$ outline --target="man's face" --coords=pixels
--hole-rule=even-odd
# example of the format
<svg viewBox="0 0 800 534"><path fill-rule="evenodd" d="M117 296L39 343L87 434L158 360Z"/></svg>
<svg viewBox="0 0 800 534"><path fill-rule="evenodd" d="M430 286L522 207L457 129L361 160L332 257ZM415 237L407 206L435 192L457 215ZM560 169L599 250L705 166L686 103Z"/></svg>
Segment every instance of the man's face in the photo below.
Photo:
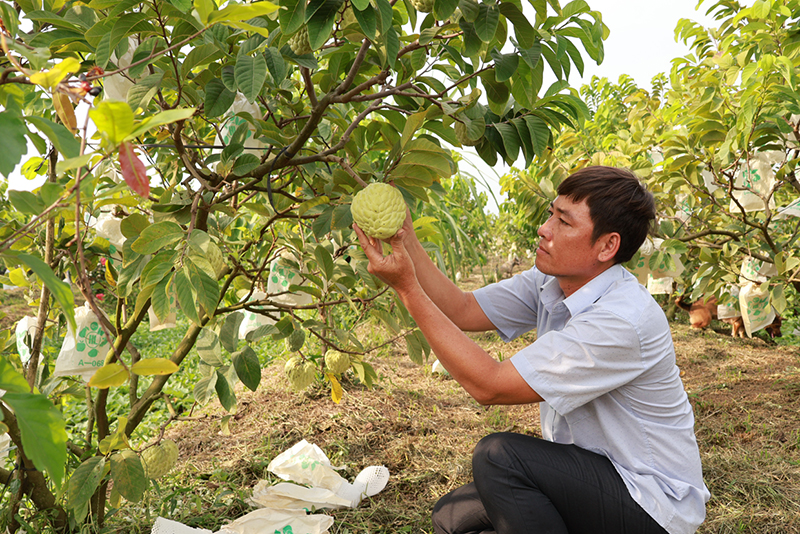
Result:
<svg viewBox="0 0 800 534"><path fill-rule="evenodd" d="M564 293L568 296L608 267L599 258L602 248L603 239L591 240L594 227L589 214L589 208L585 200L576 203L567 197L558 196L551 205L549 219L538 229L538 234L541 238L536 253L535 265L542 273L557 277Z"/></svg>

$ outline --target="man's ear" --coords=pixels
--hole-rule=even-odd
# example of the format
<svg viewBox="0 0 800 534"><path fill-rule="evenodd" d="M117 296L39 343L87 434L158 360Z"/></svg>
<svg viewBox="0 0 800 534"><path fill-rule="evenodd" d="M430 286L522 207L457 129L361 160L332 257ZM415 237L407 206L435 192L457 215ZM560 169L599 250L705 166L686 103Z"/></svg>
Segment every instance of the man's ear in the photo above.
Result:
<svg viewBox="0 0 800 534"><path fill-rule="evenodd" d="M597 259L602 263L613 260L619 249L621 242L621 238L618 232L611 232L600 237L598 241L601 245Z"/></svg>

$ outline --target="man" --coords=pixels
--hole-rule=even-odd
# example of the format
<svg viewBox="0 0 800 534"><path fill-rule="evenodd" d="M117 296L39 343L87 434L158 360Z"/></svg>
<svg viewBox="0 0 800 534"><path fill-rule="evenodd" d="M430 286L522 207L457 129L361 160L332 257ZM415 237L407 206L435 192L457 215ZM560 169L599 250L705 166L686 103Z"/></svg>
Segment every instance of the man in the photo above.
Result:
<svg viewBox="0 0 800 534"><path fill-rule="evenodd" d="M399 232L389 240L393 253L383 257L381 243L355 228L370 263L369 270L395 289L448 372L482 405L540 403L543 439L511 433L492 434L479 442L473 456L474 482L445 495L434 508L433 523L436 534L651 533L685 534L694 532L703 519L709 494L703 483L692 410L678 374L669 326L659 306L620 264L630 259L643 242L656 216L653 198L630 171L606 167L588 167L573 174L560 185L548 219L540 229L535 268L471 293L459 290L431 261L414 234L410 214ZM535 328L538 340L506 361L498 362L462 332L495 330L507 341Z"/></svg>

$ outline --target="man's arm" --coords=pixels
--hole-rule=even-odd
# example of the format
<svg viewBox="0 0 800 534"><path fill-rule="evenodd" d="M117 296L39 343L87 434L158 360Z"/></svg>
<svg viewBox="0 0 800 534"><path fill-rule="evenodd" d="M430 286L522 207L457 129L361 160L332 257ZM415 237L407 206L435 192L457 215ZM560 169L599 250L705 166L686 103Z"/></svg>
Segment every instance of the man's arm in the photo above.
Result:
<svg viewBox="0 0 800 534"><path fill-rule="evenodd" d="M414 231L406 224L390 241L392 252L389 256L383 256L381 241L369 238L355 225L362 247L370 262L368 269L394 289L414 319L442 364L467 392L481 404L521 404L539 402L543 400L526 382L509 360L498 362L466 335L462 330L441 308L443 306L459 316L457 307L465 304L469 300L461 300L456 304L434 302L420 282L415 262L405 247L406 239L405 232ZM431 288L440 300L457 294L451 290ZM437 279L428 272L427 284L434 283ZM479 306L472 295L467 295L479 311ZM480 319L471 318L474 324L482 324ZM492 324L481 310L485 323ZM429 265L420 261L423 271ZM428 260L433 269L439 270Z"/></svg>
<svg viewBox="0 0 800 534"><path fill-rule="evenodd" d="M398 235L402 240L405 250L413 262L419 284L425 293L442 312L462 330L477 332L495 330L495 327L485 314L470 291L464 292L443 273L430 258L415 234L410 213L407 211L406 219Z"/></svg>

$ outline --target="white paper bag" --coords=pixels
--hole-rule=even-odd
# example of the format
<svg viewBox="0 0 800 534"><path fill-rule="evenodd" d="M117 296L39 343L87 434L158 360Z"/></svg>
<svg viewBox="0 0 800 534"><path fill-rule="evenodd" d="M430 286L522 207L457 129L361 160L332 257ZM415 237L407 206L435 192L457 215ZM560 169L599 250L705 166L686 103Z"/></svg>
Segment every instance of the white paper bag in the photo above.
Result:
<svg viewBox="0 0 800 534"><path fill-rule="evenodd" d="M647 290L651 295L660 294L671 294L673 286L674 278L668 277L654 278L651 273L649 276L648 274Z"/></svg>
<svg viewBox="0 0 800 534"><path fill-rule="evenodd" d="M761 284L750 282L741 287L739 297L740 309L746 332L749 338L753 333L771 324L775 318L775 314L770 303L770 298L767 284Z"/></svg>
<svg viewBox="0 0 800 534"><path fill-rule="evenodd" d="M659 264L652 268L650 268L650 276L655 279L662 278L679 278L684 270L684 266L681 261L679 254L674 253L670 255L674 263L675 267L671 269L668 265L666 255ZM656 251L661 251L661 247L664 241L659 238L653 238L653 244Z"/></svg>
<svg viewBox="0 0 800 534"><path fill-rule="evenodd" d="M77 334L69 327L57 359L53 376L81 375L87 382L98 368L103 366L108 348L108 341L97 317L86 302L85 305L76 309L75 314Z"/></svg>
<svg viewBox="0 0 800 534"><path fill-rule="evenodd" d="M270 509L262 508L249 513L231 523L224 525L218 534L325 534L333 523L333 518L327 515L317 514L308 515L303 512Z"/></svg>
<svg viewBox="0 0 800 534"><path fill-rule="evenodd" d="M38 325L37 317L25 316L18 322L15 330L16 344L22 363L25 364L30 360L31 354L29 344L33 341Z"/></svg>
<svg viewBox="0 0 800 534"><path fill-rule="evenodd" d="M267 480L260 480L253 489L253 493L248 502L256 507L309 512L314 510L327 508L334 509L351 506L351 501L337 495L333 491L323 488L311 488L287 482L271 485Z"/></svg>
<svg viewBox="0 0 800 534"><path fill-rule="evenodd" d="M337 468L331 465L330 461L322 450L316 445L310 443L305 440L301 441L277 456L271 461L267 468L281 479L328 490L335 492L346 480L336 472Z"/></svg>
<svg viewBox="0 0 800 534"><path fill-rule="evenodd" d="M746 187L752 190L734 191L733 196L741 205L745 212L760 211L765 211L765 201L757 194L767 197L775 184L774 173L771 166L769 154L757 153L749 162L749 166L745 163L737 173L735 181L735 187ZM733 213L740 213L741 209L732 198L729 208ZM769 199L769 206L771 210L775 208L774 196Z"/></svg>
<svg viewBox="0 0 800 534"><path fill-rule="evenodd" d="M267 289L271 300L279 304L283 304L293 306L304 306L312 303L312 295L302 292L278 294L289 291L289 287L293 284L299 286L302 282L302 276L278 258L271 263ZM290 252L288 257L294 259Z"/></svg>
<svg viewBox="0 0 800 534"><path fill-rule="evenodd" d="M151 332L174 328L177 322L177 309L175 301L175 297L172 292L170 295L170 310L166 317L163 320L158 317L152 306L148 309L149 329Z"/></svg>
<svg viewBox="0 0 800 534"><path fill-rule="evenodd" d="M720 320L740 317L742 316L738 300L740 291L739 286L728 286L728 292L733 299L736 299L730 305L718 304L717 309L717 315Z"/></svg>
<svg viewBox="0 0 800 534"><path fill-rule="evenodd" d="M239 337L242 339L246 338L246 335L262 326L272 325L277 322L269 317L248 310L244 310L243 315L243 319L240 325L239 332ZM251 297L253 301L258 301L266 298L266 293L262 291L254 291Z"/></svg>

